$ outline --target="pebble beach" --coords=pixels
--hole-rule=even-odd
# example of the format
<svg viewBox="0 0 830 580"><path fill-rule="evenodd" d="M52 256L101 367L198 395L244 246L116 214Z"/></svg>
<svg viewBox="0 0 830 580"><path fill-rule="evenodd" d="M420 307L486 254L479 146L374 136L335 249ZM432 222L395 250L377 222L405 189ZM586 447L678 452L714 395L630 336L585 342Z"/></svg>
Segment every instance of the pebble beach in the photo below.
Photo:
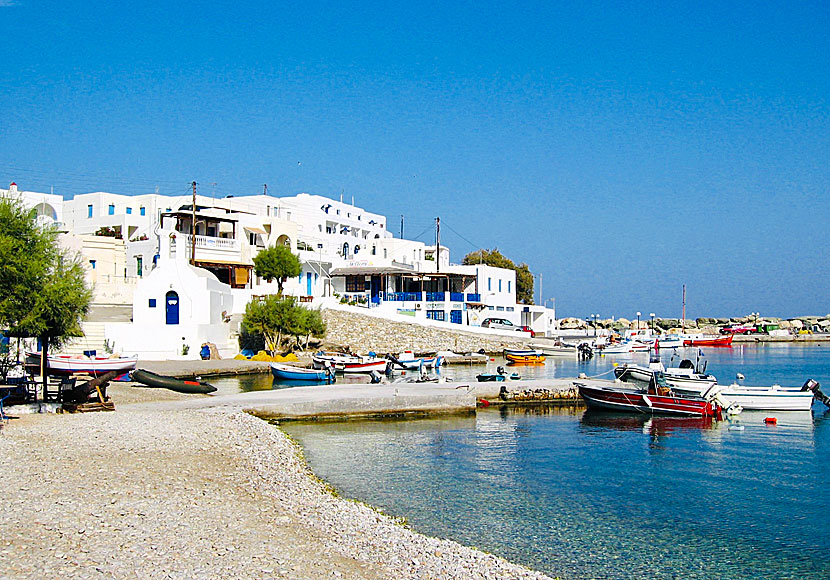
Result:
<svg viewBox="0 0 830 580"><path fill-rule="evenodd" d="M117 411L82 414L21 414L0 431L0 483L5 494L0 522L0 578L145 578L149 579L280 578L544 579L548 576L456 542L424 536L369 506L343 498L312 474L298 447L275 426L234 408L185 409L175 403L193 396L112 384L109 391Z"/></svg>

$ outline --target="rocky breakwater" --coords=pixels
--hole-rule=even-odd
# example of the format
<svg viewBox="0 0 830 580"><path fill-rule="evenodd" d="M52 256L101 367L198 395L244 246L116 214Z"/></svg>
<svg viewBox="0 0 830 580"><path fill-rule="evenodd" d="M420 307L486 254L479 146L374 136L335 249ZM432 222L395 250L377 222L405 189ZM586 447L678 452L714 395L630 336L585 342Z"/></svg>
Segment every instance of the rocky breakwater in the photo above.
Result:
<svg viewBox="0 0 830 580"><path fill-rule="evenodd" d="M524 337L513 340L506 336L488 336L470 331L447 329L400 321L395 321L348 311L325 309L322 314L327 327L325 342L331 345L348 346L352 351L359 352L373 351L381 353L411 350L417 353L450 350L457 352L475 352L483 348L486 352L499 352L506 348L520 348L527 342Z"/></svg>

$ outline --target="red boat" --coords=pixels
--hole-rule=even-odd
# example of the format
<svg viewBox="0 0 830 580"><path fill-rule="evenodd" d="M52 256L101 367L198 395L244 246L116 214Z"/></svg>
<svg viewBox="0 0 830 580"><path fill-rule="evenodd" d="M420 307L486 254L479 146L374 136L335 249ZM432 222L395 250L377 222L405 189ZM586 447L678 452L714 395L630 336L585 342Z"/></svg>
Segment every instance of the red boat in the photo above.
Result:
<svg viewBox="0 0 830 580"><path fill-rule="evenodd" d="M722 336L704 336L697 338L684 339L683 344L686 346L731 346L734 336L733 334Z"/></svg>
<svg viewBox="0 0 830 580"><path fill-rule="evenodd" d="M651 414L663 414L698 417L721 417L722 407L718 402L701 397L681 396L674 393L666 384L662 374L658 370L647 388L633 386L627 382L624 386L616 383L608 386L589 385L576 382L580 395L590 409L594 409Z"/></svg>

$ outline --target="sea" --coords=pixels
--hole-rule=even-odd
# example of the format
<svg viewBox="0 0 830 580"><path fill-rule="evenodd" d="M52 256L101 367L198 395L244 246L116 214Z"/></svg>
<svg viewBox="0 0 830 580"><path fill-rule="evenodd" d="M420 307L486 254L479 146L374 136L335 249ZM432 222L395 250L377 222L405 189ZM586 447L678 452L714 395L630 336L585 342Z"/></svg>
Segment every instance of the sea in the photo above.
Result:
<svg viewBox="0 0 830 580"><path fill-rule="evenodd" d="M746 411L730 420L722 421L590 412L575 406L506 407L481 409L473 416L396 420L369 420L334 423L285 423L281 426L301 445L311 469L346 497L364 501L389 514L404 518L417 532L458 541L563 579L607 579L647 577L658 579L830 579L830 527L823 520L830 512L830 411L817 401L810 412ZM687 358L728 384L742 374L741 384L799 386L811 377L830 388L830 344L737 344L730 348L688 348L661 352L665 364ZM597 356L583 363L569 357L549 357L545 365L510 367L527 378L593 376L611 379L615 363L648 361L648 354ZM441 372L455 380L467 380L506 363L497 357L484 365L448 366ZM263 376L227 379L220 389L253 390L284 387Z"/></svg>

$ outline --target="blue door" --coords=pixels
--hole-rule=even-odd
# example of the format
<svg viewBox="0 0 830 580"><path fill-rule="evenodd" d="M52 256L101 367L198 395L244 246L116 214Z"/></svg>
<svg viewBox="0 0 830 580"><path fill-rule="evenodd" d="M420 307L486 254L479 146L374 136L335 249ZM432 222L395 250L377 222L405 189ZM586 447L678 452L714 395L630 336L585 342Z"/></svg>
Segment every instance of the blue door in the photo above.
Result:
<svg viewBox="0 0 830 580"><path fill-rule="evenodd" d="M372 276L371 281L370 287L371 301L374 305L380 304L381 280L380 276Z"/></svg>
<svg viewBox="0 0 830 580"><path fill-rule="evenodd" d="M170 325L173 324L179 324L179 299L178 294L174 291L169 291L166 295L166 324Z"/></svg>
<svg viewBox="0 0 830 580"><path fill-rule="evenodd" d="M311 272L307 272L306 277L307 286L307 290L306 295L311 297L312 293L312 276Z"/></svg>

